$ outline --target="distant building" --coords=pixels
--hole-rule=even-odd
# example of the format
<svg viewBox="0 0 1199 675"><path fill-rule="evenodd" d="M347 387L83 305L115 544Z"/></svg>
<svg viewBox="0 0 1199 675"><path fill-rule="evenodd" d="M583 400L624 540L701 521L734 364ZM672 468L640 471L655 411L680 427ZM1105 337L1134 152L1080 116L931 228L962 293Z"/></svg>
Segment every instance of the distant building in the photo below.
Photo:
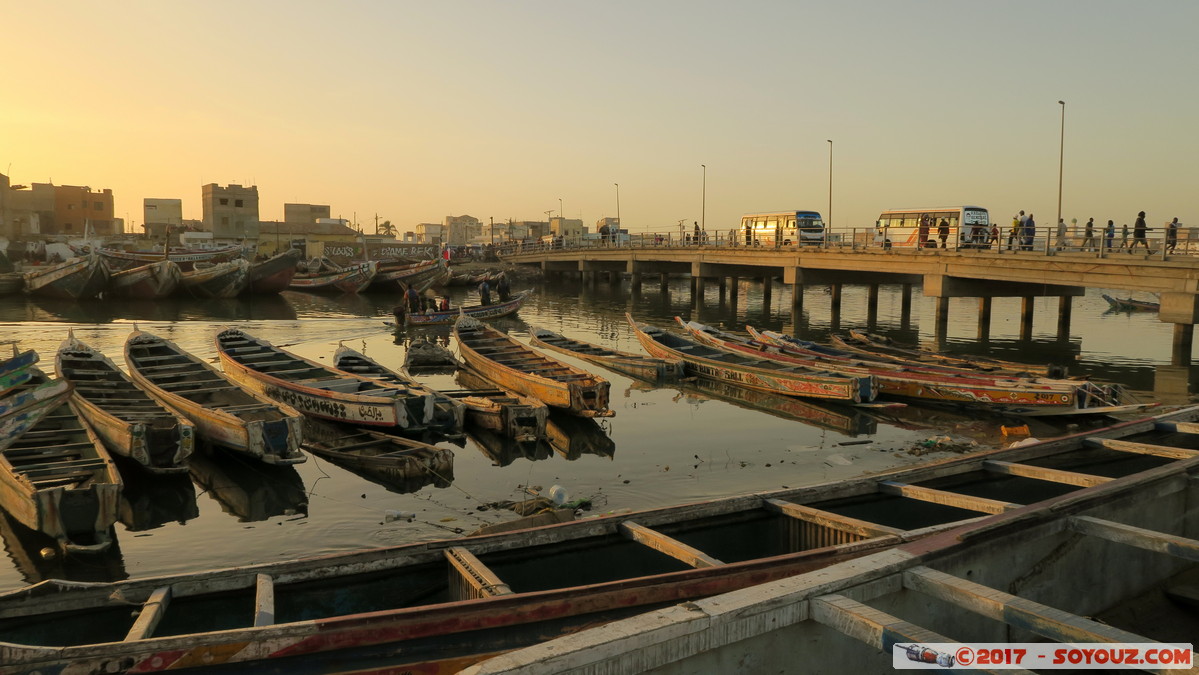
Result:
<svg viewBox="0 0 1199 675"><path fill-rule="evenodd" d="M361 257L362 243L359 233L341 219L321 219L330 222L307 223L292 223L276 221L264 221L259 224L258 252L267 255L289 248L294 240L307 243L307 255L311 257L319 255L335 255L346 259Z"/></svg>
<svg viewBox="0 0 1199 675"><path fill-rule="evenodd" d="M215 240L224 240L257 239L259 235L259 198L256 186L245 187L235 184L224 187L213 184L207 184L202 187L203 222L206 230L211 231Z"/></svg>
<svg viewBox="0 0 1199 675"><path fill-rule="evenodd" d="M620 221L618 218L604 217L596 221L596 232L601 232L603 227L607 225L610 231L614 232L620 230Z"/></svg>
<svg viewBox="0 0 1199 675"><path fill-rule="evenodd" d="M15 230L10 208L10 201L8 197L10 190L10 181L7 175L0 174L0 237L14 237L18 234Z"/></svg>
<svg viewBox="0 0 1199 675"><path fill-rule="evenodd" d="M562 217L552 217L549 222L550 235L560 236L564 239L580 239L586 230L581 219L566 219Z"/></svg>
<svg viewBox="0 0 1199 675"><path fill-rule="evenodd" d="M447 216L444 221L444 235L443 242L451 246L465 246L482 235L482 223L477 219L468 215L460 216Z"/></svg>
<svg viewBox="0 0 1199 675"><path fill-rule="evenodd" d="M517 242L539 238L548 232L548 223L532 221L511 221L511 222L488 224L483 225L482 237L485 243L492 243Z"/></svg>
<svg viewBox="0 0 1199 675"><path fill-rule="evenodd" d="M35 183L28 188L21 186L10 187L6 192L9 227L13 230L14 236L35 235L59 235L82 236L89 224L93 234L100 235L121 234L113 218L113 194L109 188L96 192L85 186L60 186L51 184Z"/></svg>
<svg viewBox="0 0 1199 675"><path fill-rule="evenodd" d="M425 244L439 245L446 241L445 228L442 224L430 223L421 223L416 225L415 236L418 242Z"/></svg>
<svg viewBox="0 0 1199 675"><path fill-rule="evenodd" d="M326 205L302 204L292 204L284 203L284 222L289 223L316 223L321 219L328 219L332 216L330 206Z"/></svg>
<svg viewBox="0 0 1199 675"><path fill-rule="evenodd" d="M143 206L143 227L147 235L156 238L166 236L170 230L181 230L184 224L181 199L171 199L145 198Z"/></svg>
<svg viewBox="0 0 1199 675"><path fill-rule="evenodd" d="M536 240L550 234L550 229L549 222L545 221L515 221L511 223L514 229L513 239L518 239L519 237L515 236L515 232L520 231L515 228L523 228L526 233L525 238L532 240Z"/></svg>

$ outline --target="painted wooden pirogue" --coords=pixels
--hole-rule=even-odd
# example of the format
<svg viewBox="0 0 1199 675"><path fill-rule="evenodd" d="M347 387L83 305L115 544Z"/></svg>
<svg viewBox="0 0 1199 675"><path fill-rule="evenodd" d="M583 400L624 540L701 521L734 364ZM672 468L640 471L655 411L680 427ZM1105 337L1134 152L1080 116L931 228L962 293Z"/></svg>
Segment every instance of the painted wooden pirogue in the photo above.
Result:
<svg viewBox="0 0 1199 675"><path fill-rule="evenodd" d="M469 317L461 316L454 325L454 332L463 360L481 375L505 388L537 399L549 405L585 417L605 417L616 414L608 408L610 384L607 380L551 358L517 341L504 333Z"/></svg>
<svg viewBox="0 0 1199 675"><path fill-rule="evenodd" d="M1137 411L1145 406L1113 406L1113 397L1118 403L1118 392L1087 381L1043 380L996 378L977 373L934 372L862 359L854 360L822 358L810 352L798 352L782 344L766 344L695 322L686 322L675 318L695 339L713 347L740 354L755 355L781 363L826 368L834 372L855 375L869 374L878 378L880 395L924 402L945 403L976 406L999 412L1026 415L1056 415L1090 413L1107 414Z"/></svg>
<svg viewBox="0 0 1199 675"><path fill-rule="evenodd" d="M369 427L413 431L425 429L434 416L434 399L429 393L398 384L386 382L339 370L293 354L235 328L227 328L217 333L215 340L219 359L226 376L243 387L282 403L311 417Z"/></svg>
<svg viewBox="0 0 1199 675"><path fill-rule="evenodd" d="M941 672L1039 673L1052 662L1077 672L1109 672L1093 668L1125 663L1122 669L1160 673L1199 672L1199 654L1195 653L1199 534L1193 507L1199 497L1199 452L1168 446L1096 439L1086 445L1109 444L1115 455L1092 464L1053 456L1059 480L1092 485L1054 499L1030 503L1005 501L1002 490L988 490L994 516L813 572L655 611L493 658L461 671L465 675L512 675L569 670L574 673L725 672L735 663L740 671L795 674L813 672L846 675L894 672L894 658L915 668L923 653ZM1139 472L1131 473L1129 463L1118 469L1120 452L1149 453ZM959 475L925 481L936 490L963 485ZM881 483L893 495L916 494L922 487ZM865 504L841 500L843 512ZM1155 653L1129 648L1150 643ZM980 458L982 471L991 459ZM1195 447L1193 436L1182 443Z"/></svg>
<svg viewBox="0 0 1199 675"><path fill-rule="evenodd" d="M923 349L912 346L906 346L895 343L888 338L851 329L847 337L835 335L830 338L836 346L868 356L889 356L922 364L939 363L961 368L983 370L991 372L1018 376L1061 377L1065 375L1065 369L1058 365L1043 365L1027 364L1001 360L989 357L974 355L960 355Z"/></svg>
<svg viewBox="0 0 1199 675"><path fill-rule="evenodd" d="M452 450L392 435L325 423L310 419L305 421L305 449L311 453L352 471L364 471L393 483L416 480L420 484L426 484L431 475L443 477L443 481L452 480L454 454Z"/></svg>
<svg viewBox="0 0 1199 675"><path fill-rule="evenodd" d="M108 280L108 284L103 293L105 298L126 298L140 300L150 300L163 298L172 294L181 283L182 273L178 265L170 260L161 260L150 264L113 273Z"/></svg>
<svg viewBox="0 0 1199 675"><path fill-rule="evenodd" d="M410 287L415 288L418 292L422 292L441 280L446 269L441 257L433 260L429 260L412 263L400 261L377 261L377 272L368 288L372 291L376 290L394 292L404 292Z"/></svg>
<svg viewBox="0 0 1199 675"><path fill-rule="evenodd" d="M405 304L396 305L392 310L398 324L419 326L436 325L451 325L462 315L481 320L487 320L509 316L517 312L530 292L526 291L511 297L508 301L486 305L464 306L447 310L413 314L408 311Z"/></svg>
<svg viewBox="0 0 1199 675"><path fill-rule="evenodd" d="M35 377L6 398L3 407L9 410L0 417L0 445L0 502L8 513L24 526L53 537L65 552L94 552L106 550L112 544L111 529L117 518L121 478L100 439L82 419L76 406L70 399L71 384L62 380L53 380L36 370Z"/></svg>
<svg viewBox="0 0 1199 675"><path fill-rule="evenodd" d="M377 271L377 262L371 261L348 266L334 271L325 271L297 273L289 283L288 288L292 290L325 293L357 294L369 286Z"/></svg>
<svg viewBox="0 0 1199 675"><path fill-rule="evenodd" d="M72 332L57 350L56 369L60 376L74 384L74 400L80 411L111 453L132 459L151 473L184 473L188 471L185 461L193 452L195 441L195 427L190 421L169 410L134 384L107 356L75 338Z"/></svg>
<svg viewBox="0 0 1199 675"><path fill-rule="evenodd" d="M372 655L396 671L462 667L502 651L636 612L787 578L984 520L991 514L1018 511L1010 525L1020 537L1021 514L1050 512L1088 501L1110 501L1112 493L1136 485L1191 485L1196 451L1156 444L1155 433L1198 431L1199 408L1188 408L1155 418L1126 422L1051 441L986 452L821 485L758 493L474 538L428 542L299 560L103 584L50 581L0 595L0 660L11 672L25 675L72 666L78 672L140 672L242 663L283 672L318 672L353 663L368 667ZM1100 551L1079 563L1113 583L1136 575L1109 576ZM1087 592L1071 585L1069 592L1081 597Z"/></svg>
<svg viewBox="0 0 1199 675"><path fill-rule="evenodd" d="M685 365L681 359L663 359L625 352L566 337L549 330L530 326L531 344L540 347L586 360L617 372L637 378L653 381L682 377Z"/></svg>
<svg viewBox="0 0 1199 675"><path fill-rule="evenodd" d="M291 281L298 270L297 264L302 255L300 249L289 249L264 260L252 263L248 273L248 283L244 291L253 294L275 294L287 289Z"/></svg>
<svg viewBox="0 0 1199 675"><path fill-rule="evenodd" d="M631 315L626 312L626 318L644 349L653 356L666 359L683 359L687 373L784 395L827 399L857 404L871 402L877 396L879 387L877 379L870 375L858 376L843 375L805 366L784 364L764 358L736 354L700 343L682 336L667 332L658 328L635 322Z"/></svg>
<svg viewBox="0 0 1199 675"><path fill-rule="evenodd" d="M456 379L465 389L443 391L447 395L461 401L466 407L467 420L470 426L492 432L504 438L509 438L519 442L529 442L546 437L546 427L549 414L549 407L540 400L497 387L481 375L467 368L457 370Z"/></svg>
<svg viewBox="0 0 1199 675"><path fill-rule="evenodd" d="M9 391L31 379L33 372L31 368L40 358L34 350L27 350L23 352L18 352L14 343L12 357L0 363L0 396L6 395Z"/></svg>
<svg viewBox="0 0 1199 675"><path fill-rule="evenodd" d="M227 262L213 263L197 263L195 268L189 271L183 272L179 286L180 292L198 299L219 298L234 298L246 288L249 281L250 264L241 257Z"/></svg>
<svg viewBox="0 0 1199 675"><path fill-rule="evenodd" d="M1160 303L1130 298L1117 298L1104 294L1102 296L1109 304L1111 310L1122 311L1160 311Z"/></svg>
<svg viewBox="0 0 1199 675"><path fill-rule="evenodd" d="M172 248L166 254L166 258L180 266L183 271L191 270L196 263L216 263L242 257L243 249L239 244L225 247L210 249L194 249ZM100 247L98 251L110 269L123 270L163 260L164 251L128 251Z"/></svg>
<svg viewBox="0 0 1199 675"><path fill-rule="evenodd" d="M302 438L302 414L294 409L243 388L200 359L184 351L172 342L142 331L133 331L125 342L124 355L131 380L169 409L195 423L201 438L271 464L295 464L306 460L300 449Z"/></svg>
<svg viewBox="0 0 1199 675"><path fill-rule="evenodd" d="M405 372L392 370L387 368L365 355L339 343L333 361L335 369L359 377L364 377L401 387L431 398L434 409L425 428L447 437L461 437L465 418L465 407L463 403L423 384Z"/></svg>
<svg viewBox="0 0 1199 675"><path fill-rule="evenodd" d="M95 298L105 289L109 274L108 269L99 255L92 253L55 264L34 268L24 273L25 289L26 293L47 297L74 300Z"/></svg>

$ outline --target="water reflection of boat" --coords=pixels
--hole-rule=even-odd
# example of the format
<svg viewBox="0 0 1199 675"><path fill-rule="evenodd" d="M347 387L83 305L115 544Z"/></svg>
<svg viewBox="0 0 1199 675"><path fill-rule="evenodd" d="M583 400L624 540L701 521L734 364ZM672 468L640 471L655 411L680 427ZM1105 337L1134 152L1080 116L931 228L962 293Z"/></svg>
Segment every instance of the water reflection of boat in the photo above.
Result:
<svg viewBox="0 0 1199 675"><path fill-rule="evenodd" d="M494 466L504 467L518 459L523 458L533 461L545 460L553 456L553 448L543 440L522 442L500 435L488 430L473 426L468 428L466 435L492 462Z"/></svg>
<svg viewBox="0 0 1199 675"><path fill-rule="evenodd" d="M577 417L551 412L546 424L546 436L549 443L564 458L571 461L578 459L584 454L588 454L614 458L615 443L595 420Z"/></svg>
<svg viewBox="0 0 1199 675"><path fill-rule="evenodd" d="M232 453L214 449L209 452L196 452L189 461L192 479L222 505L223 510L244 522L262 521L274 516L284 515L307 514L307 496L302 479L297 471L291 465L273 465L246 460Z"/></svg>
<svg viewBox="0 0 1199 675"><path fill-rule="evenodd" d="M290 290L278 294L289 302L296 311L307 316L372 316L376 314L374 300L357 294L327 295L299 292Z"/></svg>
<svg viewBox="0 0 1199 675"><path fill-rule="evenodd" d="M452 482L454 454L452 450L393 435L360 429L349 425L325 422L307 418L304 427L305 448L308 452L399 493L415 492L429 483L444 488Z"/></svg>
<svg viewBox="0 0 1199 675"><path fill-rule="evenodd" d="M748 408L765 412L784 419L795 420L814 426L851 436L875 434L877 427L875 418L858 408L818 403L809 399L777 395L704 378L698 378L684 385L686 389L699 391L708 396Z"/></svg>
<svg viewBox="0 0 1199 675"><path fill-rule="evenodd" d="M95 582L110 582L129 578L114 532L109 533L113 543L104 552L83 554L69 553L65 554L57 548L55 540L38 531L31 530L18 522L6 513L0 511L0 535L5 549L26 584L34 584L51 578L72 581Z"/></svg>
<svg viewBox="0 0 1199 675"><path fill-rule="evenodd" d="M31 295L27 297L31 302L29 321L57 321L64 320L74 323L107 323L113 320L110 303L94 301L83 302L39 295Z"/></svg>
<svg viewBox="0 0 1199 675"><path fill-rule="evenodd" d="M129 461L117 463L125 483L119 506L119 520L129 531L136 532L155 529L171 522L183 523L198 517L199 513L194 484L188 475L157 475L148 473Z"/></svg>

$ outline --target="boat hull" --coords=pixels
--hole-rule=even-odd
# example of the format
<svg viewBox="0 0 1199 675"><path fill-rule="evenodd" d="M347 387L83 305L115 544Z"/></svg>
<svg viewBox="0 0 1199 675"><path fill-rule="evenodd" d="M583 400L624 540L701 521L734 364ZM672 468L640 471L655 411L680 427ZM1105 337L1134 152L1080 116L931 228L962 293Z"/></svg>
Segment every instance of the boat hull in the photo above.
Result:
<svg viewBox="0 0 1199 675"><path fill-rule="evenodd" d="M244 292L255 294L275 294L287 289L298 270L297 265L302 253L297 249L290 249L263 261L252 264L248 273L248 283Z"/></svg>
<svg viewBox="0 0 1199 675"><path fill-rule="evenodd" d="M338 272L317 274L295 274L287 287L292 290L322 293L357 294L369 286L376 273L376 263L372 261L352 266Z"/></svg>
<svg viewBox="0 0 1199 675"><path fill-rule="evenodd" d="M108 278L108 270L99 256L92 254L25 273L24 277L26 293L45 297L72 300L90 299L98 296L105 288Z"/></svg>
<svg viewBox="0 0 1199 675"><path fill-rule="evenodd" d="M197 299L222 298L234 298L243 291L248 281L249 263L243 259L239 258L228 262L216 263L209 267L196 269L183 273L180 286L183 292Z"/></svg>
<svg viewBox="0 0 1199 675"><path fill-rule="evenodd" d="M443 325L452 325L458 317L464 315L477 320L489 320L512 315L519 311L528 294L522 293L512 297L509 301L490 305L482 305L466 306L450 310L413 314L406 311L402 305L396 307L393 311L398 323L414 326Z"/></svg>
<svg viewBox="0 0 1199 675"><path fill-rule="evenodd" d="M648 357L619 351L568 338L544 329L532 329L531 343L536 346L579 358L628 376L653 382L662 380L677 379L683 376L685 364L681 359L665 359Z"/></svg>
<svg viewBox="0 0 1199 675"><path fill-rule="evenodd" d="M159 299L170 295L175 291L182 279L182 273L177 264L169 260L165 260L115 273L110 277L108 286L104 292L105 296L145 300Z"/></svg>

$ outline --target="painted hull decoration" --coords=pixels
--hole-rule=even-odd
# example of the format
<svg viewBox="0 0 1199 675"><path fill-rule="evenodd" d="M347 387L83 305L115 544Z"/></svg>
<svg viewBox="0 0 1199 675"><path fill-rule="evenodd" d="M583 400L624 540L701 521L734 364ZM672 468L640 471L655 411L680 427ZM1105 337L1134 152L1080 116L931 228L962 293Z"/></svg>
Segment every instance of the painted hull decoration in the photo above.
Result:
<svg viewBox="0 0 1199 675"><path fill-rule="evenodd" d="M234 298L246 288L250 265L246 260L239 258L231 261L212 264L205 264L182 274L180 288L187 294L199 299L212 298Z"/></svg>
<svg viewBox="0 0 1199 675"><path fill-rule="evenodd" d="M662 359L624 352L566 337L545 329L530 327L533 345L586 360L617 372L637 378L652 381L675 379L683 376L684 362L680 359Z"/></svg>
<svg viewBox="0 0 1199 675"><path fill-rule="evenodd" d="M181 282L182 272L177 264L167 259L115 273L109 279L108 286L104 292L105 297L114 297L147 300L164 298L172 294Z"/></svg>
<svg viewBox="0 0 1199 675"><path fill-rule="evenodd" d="M394 384L340 371L285 351L235 328L228 328L217 333L216 344L222 368L229 379L257 393L283 403L309 416L332 421L373 427L406 430L424 430L434 414L433 397L427 393Z"/></svg>
<svg viewBox="0 0 1199 675"><path fill-rule="evenodd" d="M294 409L242 388L203 361L181 349L173 342L136 330L126 340L124 352L131 379L141 388L173 412L191 421L196 427L201 437L211 442L271 464L294 464L307 460L300 450L303 415Z"/></svg>
<svg viewBox="0 0 1199 675"><path fill-rule="evenodd" d="M112 453L132 459L152 473L188 473L185 461L193 452L195 440L195 428L192 423L168 410L135 385L108 357L71 336L58 348L55 370L74 385L75 403L85 418Z"/></svg>
<svg viewBox="0 0 1199 675"><path fill-rule="evenodd" d="M68 399L72 388L68 382L51 380L38 370L35 378L13 397L27 396L24 403L0 418L10 420L0 425L0 503L13 518L29 529L39 531L55 539L64 551L81 553L105 551L112 543L111 528L117 520L122 481L101 441L82 419L78 408Z"/></svg>
<svg viewBox="0 0 1199 675"><path fill-rule="evenodd" d="M0 396L4 396L14 388L30 380L32 376L32 366L40 360L38 354L32 350L18 353L14 345L14 356L0 364Z"/></svg>
<svg viewBox="0 0 1199 675"><path fill-rule="evenodd" d="M346 267L339 271L312 273L297 273L288 285L288 289L300 291L349 294L357 294L369 286L377 271L377 262L371 261Z"/></svg>
<svg viewBox="0 0 1199 675"><path fill-rule="evenodd" d="M242 257L243 252L242 247L235 245L216 249L188 249L172 248L166 255L167 259L178 264L183 271L190 271L196 263L218 263ZM165 254L161 251L127 251L100 247L99 252L111 269L122 270L141 266L163 260Z"/></svg>
<svg viewBox="0 0 1199 675"><path fill-rule="evenodd" d="M426 426L427 429L449 437L459 437L462 433L465 416L465 406L460 402L421 383L404 372L398 372L387 368L370 358L340 343L334 355L334 367L338 370L356 377L364 377L392 384L409 390L417 394L431 397L433 404L433 413Z"/></svg>
<svg viewBox="0 0 1199 675"><path fill-rule="evenodd" d="M1028 527L1086 505L1109 506L1140 488L1171 500L1165 515L1179 528L1193 499L1196 451L1158 444L1199 421L1199 407L1152 418L1127 422L1050 441L978 453L821 485L741 495L684 505L601 517L527 530L111 583L81 584L51 580L0 595L0 659L11 672L142 672L238 664L261 670L286 670L289 663L315 673L343 669L348 659L386 644L387 666L399 672L450 672L503 652L647 610L768 583L787 585L796 574L829 570L805 588L824 589L866 568L868 554L887 564L863 579L876 581L943 548L948 552L990 541L990 536L1022 538ZM1080 588L1112 587L1110 568L1092 563L1105 557L1100 551L1075 559L1095 576ZM185 626L173 613L191 612L205 606L204 629L157 631L159 626ZM1178 539L1176 561L1154 566L1155 574L1178 572L1194 542ZM1071 552L1068 533L1059 544L1024 554L1025 563L1046 563L1045 551ZM1069 573L1057 570L1029 588L1054 590ZM906 580L874 585L876 593L896 592ZM1147 499L1124 499L1138 519ZM711 620L699 601L686 610ZM790 622L809 613L788 608ZM553 671L546 663L520 672ZM999 478L1022 475L1019 486ZM975 567L976 584L990 578ZM1060 592L1078 599L1077 586ZM644 637L637 630L612 634ZM967 570L975 557L960 560ZM1120 641L1110 632L1101 641ZM1130 461L1113 463L1113 453ZM668 629L663 637L685 635ZM1004 573L1004 564L986 569Z"/></svg>
<svg viewBox="0 0 1199 675"><path fill-rule="evenodd" d="M873 401L878 392L878 380L870 376L848 376L796 365L787 365L766 359L740 355L717 349L651 326L636 323L626 312L626 318L644 349L653 356L665 359L680 359L685 362L687 373L751 388L785 395L827 399L857 404Z"/></svg>
<svg viewBox="0 0 1199 675"><path fill-rule="evenodd" d="M25 291L30 294L53 298L76 300L96 298L104 289L108 280L108 269L99 255L93 253L60 263L38 268L24 274Z"/></svg>
<svg viewBox="0 0 1199 675"><path fill-rule="evenodd" d="M608 408L610 383L604 379L546 356L503 333L470 317L461 316L454 325L454 332L462 357L468 365L486 378L505 388L537 399L551 406L585 417L611 417L616 413Z"/></svg>
<svg viewBox="0 0 1199 675"><path fill-rule="evenodd" d="M275 294L287 289L298 270L297 265L302 253L297 249L289 249L263 261L252 263L248 273L248 281L245 291L252 294Z"/></svg>
<svg viewBox="0 0 1199 675"><path fill-rule="evenodd" d="M422 314L412 314L408 312L405 305L401 304L393 308L393 313L396 318L397 324L420 326L427 325L451 325L462 315L478 320L487 320L509 316L517 312L530 292L526 291L515 295L506 302L487 305L479 305L465 306L449 310L429 312Z"/></svg>

